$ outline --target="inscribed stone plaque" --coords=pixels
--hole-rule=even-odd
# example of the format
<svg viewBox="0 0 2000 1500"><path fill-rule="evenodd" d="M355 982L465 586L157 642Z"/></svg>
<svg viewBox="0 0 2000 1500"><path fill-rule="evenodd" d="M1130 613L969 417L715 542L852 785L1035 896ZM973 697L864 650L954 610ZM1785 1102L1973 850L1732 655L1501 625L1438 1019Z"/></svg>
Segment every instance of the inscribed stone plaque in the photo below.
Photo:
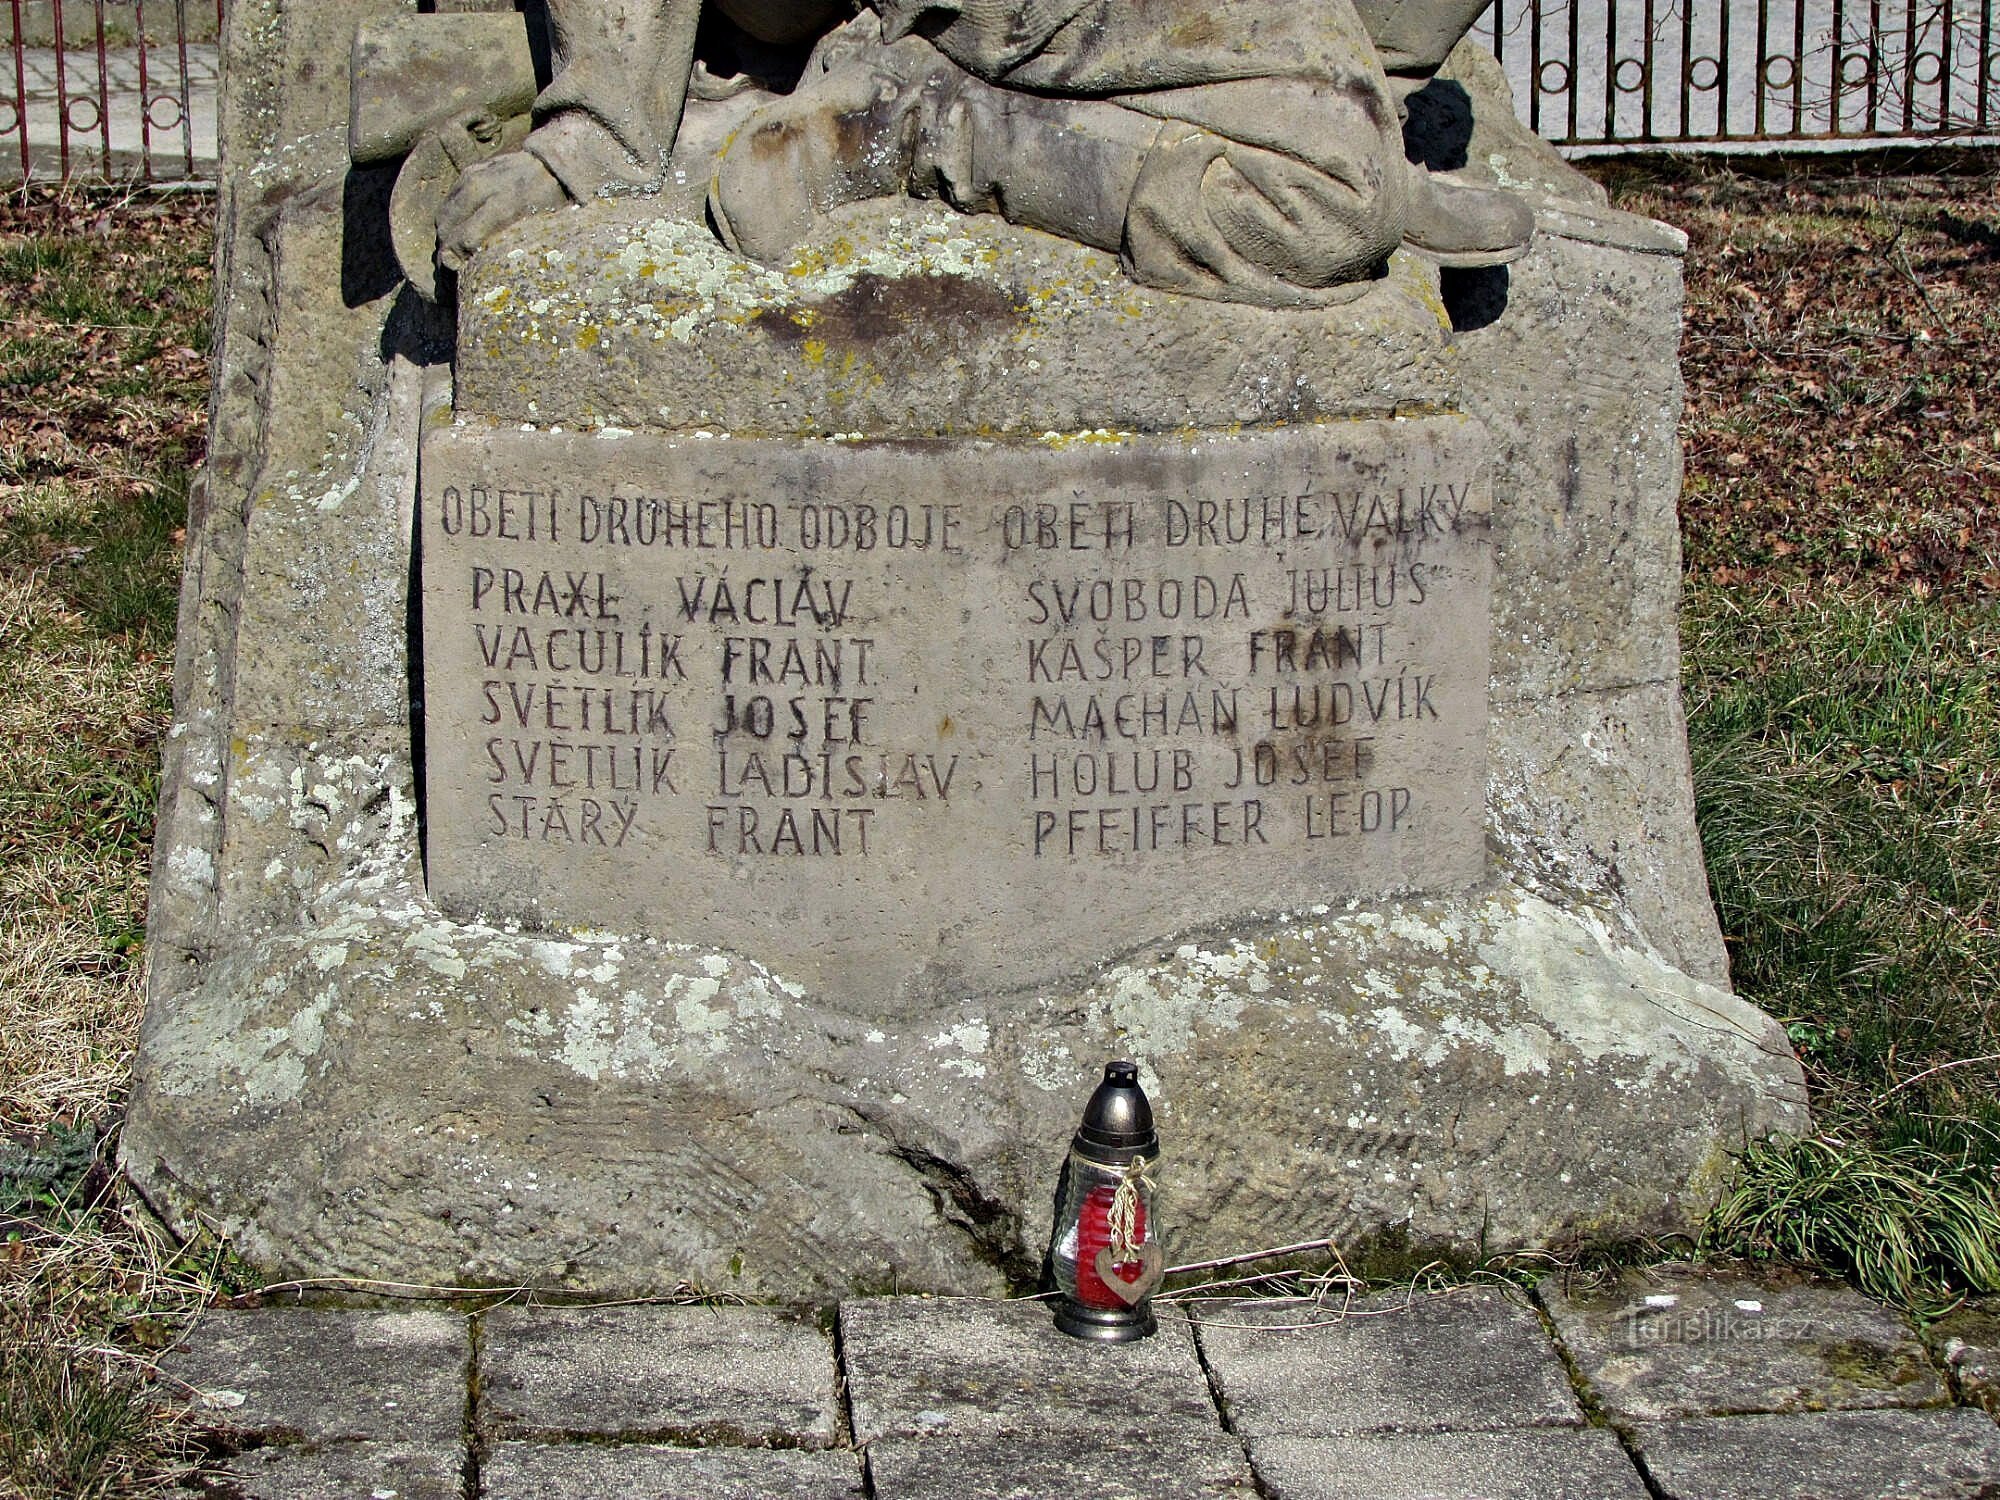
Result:
<svg viewBox="0 0 2000 1500"><path fill-rule="evenodd" d="M1463 418L1340 422L1231 435L850 443L439 427L421 457L428 871L433 896L451 911L543 925L611 928L740 950L799 978L875 1004L923 977L996 985L1033 982L1206 921L1365 893L1462 888L1482 875L1490 568L1483 432Z"/></svg>

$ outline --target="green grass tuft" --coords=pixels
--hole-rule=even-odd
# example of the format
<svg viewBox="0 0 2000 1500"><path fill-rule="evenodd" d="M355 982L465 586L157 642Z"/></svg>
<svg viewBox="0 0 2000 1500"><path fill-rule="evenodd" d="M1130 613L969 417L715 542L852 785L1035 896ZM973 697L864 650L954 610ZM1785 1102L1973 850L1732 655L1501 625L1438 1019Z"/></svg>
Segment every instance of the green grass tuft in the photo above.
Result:
<svg viewBox="0 0 2000 1500"><path fill-rule="evenodd" d="M1851 1134L1861 1121L1885 1145L1912 1144L2000 1168L2000 1101L1994 1092L2000 992L2000 606L1824 595L1748 597L1711 586L1692 591L1685 620L1686 678L1699 824L1737 988L1785 1023L1815 1085L1815 1109Z"/></svg>
<svg viewBox="0 0 2000 1500"><path fill-rule="evenodd" d="M177 1448L170 1418L148 1394L136 1374L114 1362L83 1356L12 1329L0 1336L0 1472L7 1492L29 1500L93 1500L136 1492L177 1473L183 1466L163 1456Z"/></svg>
<svg viewBox="0 0 2000 1500"><path fill-rule="evenodd" d="M1964 1157L1951 1157L1921 1143L1893 1146L1824 1136L1754 1143L1742 1156L1739 1181L1711 1218L1704 1247L1715 1252L1788 1260L1850 1276L1860 1288L1883 1301L1929 1313L1940 1311L1972 1293L2000 1291L2000 1196L1991 1169Z"/></svg>

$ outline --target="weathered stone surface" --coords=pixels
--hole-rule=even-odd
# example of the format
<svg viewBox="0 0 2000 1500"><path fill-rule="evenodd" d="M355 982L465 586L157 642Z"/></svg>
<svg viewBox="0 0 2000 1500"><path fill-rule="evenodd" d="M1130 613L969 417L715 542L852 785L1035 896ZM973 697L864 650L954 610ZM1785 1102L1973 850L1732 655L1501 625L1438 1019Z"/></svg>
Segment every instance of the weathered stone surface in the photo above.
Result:
<svg viewBox="0 0 2000 1500"><path fill-rule="evenodd" d="M1745 1276L1680 1268L1628 1272L1606 1288L1564 1290L1553 1280L1544 1282L1541 1296L1571 1357L1603 1410L1614 1422L1647 1421L1690 1416L1923 1406L1943 1403L1946 1391L1907 1318L1838 1283L1766 1284Z"/></svg>
<svg viewBox="0 0 2000 1500"><path fill-rule="evenodd" d="M1295 1301L1216 1300L1198 1303L1192 1313L1198 1339L1233 1428L1247 1438L1308 1437L1375 1432L1467 1431L1580 1424L1584 1420L1559 1359L1532 1308L1497 1288L1469 1288L1415 1299L1395 1294L1364 1299L1349 1309Z"/></svg>
<svg viewBox="0 0 2000 1500"><path fill-rule="evenodd" d="M447 28L404 20L358 26L350 64L354 70L349 138L350 156L360 164L401 157L424 133L457 119L484 114L497 121L527 113L538 90L528 30L516 16L502 12L462 17Z"/></svg>
<svg viewBox="0 0 2000 1500"><path fill-rule="evenodd" d="M1500 857L1522 883L1556 904L1586 903L1619 929L1625 940L1648 944L1681 971L1713 983L1726 972L1707 900L1685 751L1686 731L1679 686L1671 680L1620 688L1494 702L1487 776L1489 819ZM1789 1070L1789 1044L1775 1028L1765 1038L1774 1073Z"/></svg>
<svg viewBox="0 0 2000 1500"><path fill-rule="evenodd" d="M1487 805L1504 864L1563 904L1582 902L1613 912L1685 973L1725 985L1726 962L1700 859L1679 703L1678 595L1681 384L1677 361L1683 237L1664 225L1570 201L1541 203L1536 253L1480 283L1460 282L1461 408L1480 419L1494 442L1495 613L1492 638L1493 730Z"/></svg>
<svg viewBox="0 0 2000 1500"><path fill-rule="evenodd" d="M1918 1412L1837 1412L1815 1415L1759 1415L1683 1421L1640 1427L1636 1435L1639 1456L1662 1500L1934 1500L1986 1500L2000 1490L2000 1428L1980 1412L1955 1410Z"/></svg>
<svg viewBox="0 0 2000 1500"><path fill-rule="evenodd" d="M863 1493L861 1457L853 1452L674 1448L643 1444L547 1444L504 1442L493 1445L481 1468L481 1493L489 1500L861 1500Z"/></svg>
<svg viewBox="0 0 2000 1500"><path fill-rule="evenodd" d="M316 1445L278 1444L234 1454L204 1472L202 1493L237 1500L378 1500L387 1495L399 1500L458 1500L464 1491L465 1452L456 1443L351 1442Z"/></svg>
<svg viewBox="0 0 2000 1500"><path fill-rule="evenodd" d="M471 1349L466 1319L446 1313L273 1308L250 1311L211 1311L198 1322L184 1343L161 1360L164 1390L185 1396L194 1419L203 1429L259 1439L319 1441L382 1439L449 1445L459 1440L465 1417Z"/></svg>
<svg viewBox="0 0 2000 1500"><path fill-rule="evenodd" d="M660 1306L582 1309L502 1308L484 1316L480 1356L480 1418L486 1429L500 1436L650 1436L678 1442L768 1444L817 1447L833 1442L838 1421L833 1354L828 1334L801 1316L760 1308L717 1306Z"/></svg>
<svg viewBox="0 0 2000 1500"><path fill-rule="evenodd" d="M440 919L403 874L348 884L318 925L235 952L151 1034L143 1104L123 1138L128 1168L152 1190L194 1190L260 1260L291 1267L367 1269L431 1283L504 1276L635 1291L677 1278L768 1293L867 1285L998 1291L1039 1265L1062 1146L1103 1056L1134 1055L1175 1149L1167 1243L1176 1259L1398 1223L1417 1241L1523 1243L1582 1227L1679 1224L1727 1172L1726 1140L1804 1121L1765 1016L1685 977L1603 924L1506 888L1473 907L1436 899L1307 914L1146 950L1077 982L949 1004L891 1022L844 1017L792 980L748 961L628 937L544 937ZM1578 1120L1590 1121L1594 1171L1576 1159Z"/></svg>
<svg viewBox="0 0 2000 1500"><path fill-rule="evenodd" d="M867 1454L874 1495L880 1500L1035 1500L1059 1496L1067 1500L1209 1500L1247 1500L1259 1494L1240 1445L1220 1428L1168 1423L1153 1431L1108 1437L1080 1426L1061 1431L984 1436L951 1433L880 1439L868 1445Z"/></svg>
<svg viewBox="0 0 2000 1500"><path fill-rule="evenodd" d="M1406 257L1356 301L1291 334L1243 308L1261 335L1231 343L1210 313L1155 298L1129 318L1109 283L1075 281L1036 235L957 218L940 238L911 210L900 260L863 234L771 292L785 317L700 322L748 283L696 270L657 342L631 300L586 349L591 287L513 262L549 284L539 343L494 357L553 371L567 392L618 392L655 353L700 379L627 411L625 394L577 412L661 430L977 437L983 388L1019 438L1091 428L1268 427L1314 417L1457 411L1483 423L1521 479L1497 478L1488 884L1457 900L1388 899L1325 912L1255 910L1076 963L1067 977L1015 991L971 977L876 1019L783 969L663 933L528 933L443 916L428 895L419 832L422 729L411 721L409 534L425 385L448 371L455 330L399 290L385 227L389 173L347 163L347 55L355 24L405 11L391 0L242 0L228 20L218 393L207 482L193 514L149 938L150 996L123 1162L144 1191L183 1222L205 1212L272 1269L648 1291L677 1281L793 1296L884 1285L995 1292L1036 1272L1061 1143L1104 1056L1138 1052L1172 1138L1176 1249L1200 1254L1337 1232L1347 1244L1385 1230L1465 1247L1691 1226L1743 1134L1804 1127L1802 1082L1776 1027L1700 979L1722 977L1673 726L1671 379L1676 303L1672 237L1582 200L1541 206L1536 248L1506 275L1433 279ZM459 406L549 426L539 394L475 375L489 351L467 342ZM662 209L698 203L724 112L696 119ZM630 202L553 215L516 242L561 224L643 239ZM1007 338L1070 342L1101 328L1114 361L1059 363ZM907 391L852 378L929 350L940 356ZM1620 746L1662 740L1658 778L1638 802ZM1048 296L972 316L1015 270ZM465 328L499 327L490 279L473 288ZM1498 175L1511 148L1475 131L1469 150ZM1537 158L1540 189L1582 192ZM1563 757L1566 736L1608 734Z"/></svg>
<svg viewBox="0 0 2000 1500"><path fill-rule="evenodd" d="M1189 299L1134 285L1119 275L1115 258L1048 235L929 204L890 200L839 211L814 233L790 268L772 270L735 259L698 224L662 220L652 199L596 203L524 221L495 240L462 277L458 409L503 422L799 437L853 433L870 438L1122 430L1145 432L1386 413L1448 404L1456 364L1441 306L1420 265L1399 255L1385 281L1357 284L1348 304L1305 314Z"/></svg>
<svg viewBox="0 0 2000 1500"><path fill-rule="evenodd" d="M1126 1345L1089 1345L1055 1331L1049 1306L1041 1301L882 1298L847 1301L841 1305L841 1343L855 1442L866 1445L887 1436L953 1434L983 1438L1005 1435L1061 1434L1110 1440L1121 1436L1220 1427L1186 1318L1163 1307L1157 1336Z"/></svg>
<svg viewBox="0 0 2000 1500"><path fill-rule="evenodd" d="M920 995L1032 983L1245 911L1401 891L1463 891L1482 880L1488 586L1481 434L1457 418L1305 424L1245 435L996 444L973 441L870 445L507 432L476 421L430 434L422 456L428 863L432 898L460 917L662 933L755 956L845 1010L880 1017Z"/></svg>
<svg viewBox="0 0 2000 1500"><path fill-rule="evenodd" d="M1318 1437L1259 1437L1249 1440L1253 1463L1271 1500L1641 1500L1648 1493L1618 1440L1607 1431L1586 1429L1574 1431L1525 1430Z"/></svg>
<svg viewBox="0 0 2000 1500"><path fill-rule="evenodd" d="M1938 1359L1948 1369L1962 1399L1976 1403L2000 1420L2000 1299L1976 1299L1944 1317L1926 1329L1926 1341Z"/></svg>

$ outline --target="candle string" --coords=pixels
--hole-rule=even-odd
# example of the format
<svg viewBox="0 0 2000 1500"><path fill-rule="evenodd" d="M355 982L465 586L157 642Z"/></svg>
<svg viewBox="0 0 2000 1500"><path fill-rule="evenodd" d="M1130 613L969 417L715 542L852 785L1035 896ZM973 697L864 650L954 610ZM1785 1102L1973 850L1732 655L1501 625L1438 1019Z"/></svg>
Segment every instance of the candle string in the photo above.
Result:
<svg viewBox="0 0 2000 1500"><path fill-rule="evenodd" d="M1114 1193L1107 1217L1113 1263L1127 1264L1135 1258L1141 1236L1137 1225L1140 1189L1144 1188L1149 1194L1155 1190L1155 1185L1148 1173L1156 1158L1136 1157L1126 1165Z"/></svg>

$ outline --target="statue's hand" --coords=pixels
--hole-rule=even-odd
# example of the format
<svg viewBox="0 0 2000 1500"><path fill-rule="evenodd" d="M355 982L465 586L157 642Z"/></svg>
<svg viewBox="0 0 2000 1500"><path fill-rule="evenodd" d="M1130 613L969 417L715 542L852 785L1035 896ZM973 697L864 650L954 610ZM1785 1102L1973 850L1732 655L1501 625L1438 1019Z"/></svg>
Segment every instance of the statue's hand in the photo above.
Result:
<svg viewBox="0 0 2000 1500"><path fill-rule="evenodd" d="M538 158L525 152L511 151L468 168L437 212L438 264L455 275L494 234L529 214L561 207L569 200L560 183Z"/></svg>

